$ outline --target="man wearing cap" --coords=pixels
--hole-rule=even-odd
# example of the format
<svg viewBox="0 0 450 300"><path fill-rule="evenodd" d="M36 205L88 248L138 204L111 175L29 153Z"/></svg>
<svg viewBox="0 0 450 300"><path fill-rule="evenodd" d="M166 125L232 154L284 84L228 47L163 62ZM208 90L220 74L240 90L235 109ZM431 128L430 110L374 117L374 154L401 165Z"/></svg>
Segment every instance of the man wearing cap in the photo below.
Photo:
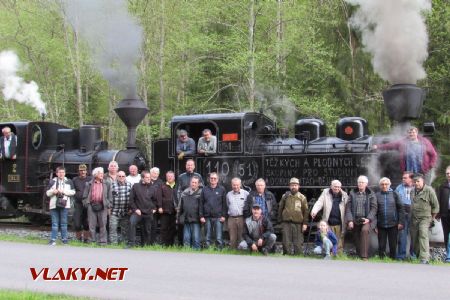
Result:
<svg viewBox="0 0 450 300"><path fill-rule="evenodd" d="M78 173L79 175L72 180L74 185L75 191L74 200L74 213L73 217L74 227L76 235L77 240L86 242L90 239L90 235L88 221L87 212L87 208L83 206L82 199L83 201L83 195L86 185L86 183L92 180L91 176L87 176L87 167L84 163L78 166Z"/></svg>
<svg viewBox="0 0 450 300"><path fill-rule="evenodd" d="M195 154L195 150L196 150L195 146L195 142L192 138L188 137L188 134L186 130L182 129L178 131L178 137L176 145L176 152L178 156L178 159L181 160L186 156L191 156Z"/></svg>
<svg viewBox="0 0 450 300"><path fill-rule="evenodd" d="M243 239L240 243L238 247L239 250L246 250L250 249L252 252L256 252L261 251L264 255L268 255L269 252L273 247L276 241L276 236L274 232L273 226L270 220L262 214L262 210L259 203L254 203L252 206L252 215L245 220Z"/></svg>
<svg viewBox="0 0 450 300"><path fill-rule="evenodd" d="M282 238L284 253L291 255L297 255L301 253L303 241L303 232L307 229L308 211L308 205L306 197L299 192L300 183L298 178L293 177L290 180L289 186L290 190L283 195L279 203L278 220L282 225Z"/></svg>
<svg viewBox="0 0 450 300"><path fill-rule="evenodd" d="M439 203L436 195L432 187L425 184L424 181L424 175L420 174L415 174L414 178L415 190L412 201L411 209L412 213L411 228L411 235L414 247L414 251L422 264L428 264L430 256L429 247L429 240L428 231L430 227L434 225L434 219L439 210Z"/></svg>
<svg viewBox="0 0 450 300"><path fill-rule="evenodd" d="M345 230L346 228L344 218L345 220L345 208L348 202L348 194L342 190L342 183L338 180L333 180L329 188L324 189L322 193L314 205L311 211L311 217L314 219L318 213L322 210L322 220L327 223L338 239L338 253L343 253Z"/></svg>

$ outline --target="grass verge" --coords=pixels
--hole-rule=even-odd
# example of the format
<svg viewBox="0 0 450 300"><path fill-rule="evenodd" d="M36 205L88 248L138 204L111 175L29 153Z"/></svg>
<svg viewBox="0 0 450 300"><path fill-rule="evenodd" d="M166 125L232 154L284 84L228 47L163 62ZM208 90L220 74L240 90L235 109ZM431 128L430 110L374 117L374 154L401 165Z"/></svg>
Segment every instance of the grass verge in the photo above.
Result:
<svg viewBox="0 0 450 300"><path fill-rule="evenodd" d="M61 294L50 294L32 291L24 291L6 290L0 289L0 299L17 300L44 300L48 299L53 300L53 299L64 300L85 300L92 299L94 298L78 297Z"/></svg>
<svg viewBox="0 0 450 300"><path fill-rule="evenodd" d="M159 245L150 245L152 246L134 247L132 251L148 251L171 252L200 253L204 254L235 255L257 255L262 256L262 254L252 254L249 252L227 249L218 250L213 248L205 249L198 251L188 247L179 247L175 246L167 247ZM0 241L5 241L27 243L47 245L48 241L36 236L28 236L24 237L11 234L0 233ZM125 245L121 244L115 245L100 246L96 244L88 244L77 241L70 241L70 246L78 247L93 248L124 249ZM401 261L393 260L387 257L383 258L376 256L369 258L369 262L384 263L401 263L420 264L419 260L410 261L410 260ZM275 254L270 254L270 257L286 258L321 259L321 257L313 255L286 256L277 253ZM344 261L363 261L359 258L343 254L341 254L333 258L333 260ZM430 261L430 265L450 265L440 261Z"/></svg>

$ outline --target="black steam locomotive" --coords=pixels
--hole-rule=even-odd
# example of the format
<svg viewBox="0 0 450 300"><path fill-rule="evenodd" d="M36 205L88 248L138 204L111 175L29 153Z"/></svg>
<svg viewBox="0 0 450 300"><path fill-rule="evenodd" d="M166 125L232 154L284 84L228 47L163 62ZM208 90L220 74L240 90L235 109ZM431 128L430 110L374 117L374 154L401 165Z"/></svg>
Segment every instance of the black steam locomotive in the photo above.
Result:
<svg viewBox="0 0 450 300"><path fill-rule="evenodd" d="M244 113L211 114L180 116L173 117L170 126L171 138L155 141L152 146L152 163L164 170L175 170L178 174L183 172L186 159L191 158L195 160L198 172L203 176L216 171L220 176L222 184L229 187L231 179L235 177L241 178L244 186L251 188L258 178L264 178L269 189L279 195L286 190L291 177L299 177L302 191L312 198L318 197L321 189L328 187L333 179L339 179L346 188L355 186L357 177L362 174L368 175L372 185L376 185L380 176L388 176L394 185L400 183L401 178L398 153L377 153L371 150L372 145L389 141L388 137L368 135L368 123L361 117L348 117L340 119L336 126L336 137L326 137L326 125L322 120L313 118L301 119L295 124L294 137L290 138L278 129L275 122L261 113L249 112ZM410 120L418 118L424 98L424 91L414 85L394 85L383 93L388 113L393 120L407 124ZM178 160L176 152L177 131L185 129L196 142L207 127L217 138L217 155L206 156L198 155Z"/></svg>
<svg viewBox="0 0 450 300"><path fill-rule="evenodd" d="M108 150L107 142L102 140L100 126L87 125L75 130L55 123L41 121L37 122L20 122L0 123L0 128L8 126L17 137L16 160L6 159L0 160L0 218L10 218L24 213L32 220L38 222L44 219L43 216L48 215L48 207L44 194L44 190L56 167L61 165L65 166L67 176L71 178L77 175L78 164L87 164L89 171L96 167L102 167L106 169L110 161L117 161L120 169L127 170L129 165L136 164L141 171L147 167L146 157L135 146L136 126L142 121L148 110L143 102L130 99L124 99L115 108L116 112L128 128L128 135L127 148L123 150Z"/></svg>

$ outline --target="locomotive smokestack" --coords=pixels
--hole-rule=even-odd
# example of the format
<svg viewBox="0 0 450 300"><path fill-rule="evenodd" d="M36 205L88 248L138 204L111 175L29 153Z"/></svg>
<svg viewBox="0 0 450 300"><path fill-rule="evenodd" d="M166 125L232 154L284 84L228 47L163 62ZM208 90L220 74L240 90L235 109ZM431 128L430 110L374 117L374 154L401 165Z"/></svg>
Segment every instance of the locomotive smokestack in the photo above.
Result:
<svg viewBox="0 0 450 300"><path fill-rule="evenodd" d="M414 84L395 84L390 87L383 92L384 103L390 119L399 122L404 123L419 118L422 108L423 102L425 98L425 91L418 87Z"/></svg>
<svg viewBox="0 0 450 300"><path fill-rule="evenodd" d="M128 131L127 138L127 149L136 149L136 129L139 124L145 117L149 110L146 106L144 102L138 99L124 99L119 102L114 110L127 127Z"/></svg>

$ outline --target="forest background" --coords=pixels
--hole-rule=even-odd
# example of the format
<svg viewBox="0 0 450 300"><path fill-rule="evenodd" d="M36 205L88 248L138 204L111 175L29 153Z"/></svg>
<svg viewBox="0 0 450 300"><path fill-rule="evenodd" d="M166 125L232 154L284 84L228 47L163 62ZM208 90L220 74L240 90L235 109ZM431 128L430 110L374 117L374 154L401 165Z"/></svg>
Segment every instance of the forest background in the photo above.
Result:
<svg viewBox="0 0 450 300"><path fill-rule="evenodd" d="M355 9L343 0L127 0L126 7L142 29L142 39L135 65L137 70L137 95L149 106L150 112L138 130L138 143L150 157L151 140L169 136L168 123L172 116L205 113L255 111L261 110L277 119L279 126L292 129L298 117L314 117L323 119L328 125L328 135L334 135L334 125L341 116L361 116L368 120L370 133L387 133L394 126L386 115L381 92L390 85L373 72L370 54L363 51L360 33L351 28L348 21ZM107 45L89 43L66 18L67 11L62 0L0 0L0 51L9 50L16 52L24 66L19 75L30 81L35 81L47 108L46 120L60 123L70 127L77 127L84 124L98 124L104 126L104 137L112 148L123 149L126 139L126 128L112 110L125 95L111 84L95 66L92 50L104 52ZM437 131L433 140L441 155L440 176L444 167L450 163L450 0L433 0L431 11L425 15L429 37L428 56L424 66L428 76L417 84L426 90L427 96L420 120L414 123L420 127L424 121L435 121ZM0 120L40 120L39 113L29 106L5 99L0 95ZM118 38L112 41L120 48L124 42Z"/></svg>

